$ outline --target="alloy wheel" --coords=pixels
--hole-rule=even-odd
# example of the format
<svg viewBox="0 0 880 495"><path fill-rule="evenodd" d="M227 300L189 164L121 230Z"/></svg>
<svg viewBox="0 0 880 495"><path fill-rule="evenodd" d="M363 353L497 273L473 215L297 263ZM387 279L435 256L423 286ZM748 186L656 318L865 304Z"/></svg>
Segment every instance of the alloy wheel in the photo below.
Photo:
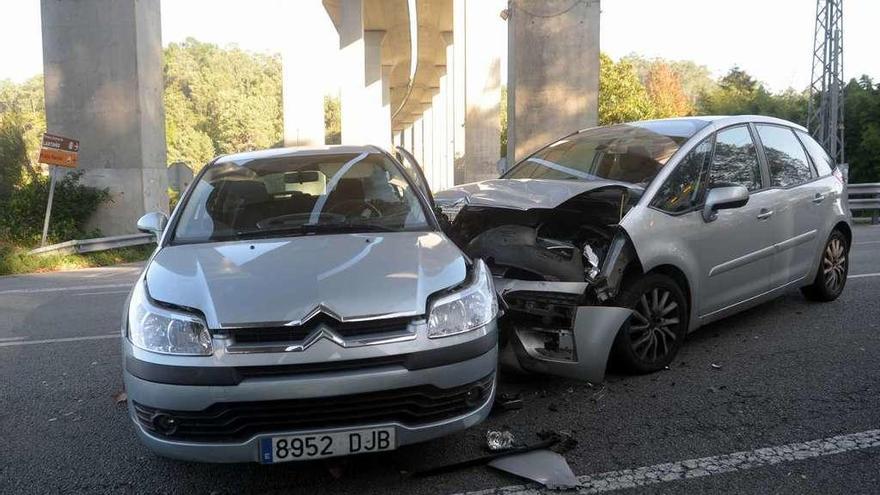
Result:
<svg viewBox="0 0 880 495"><path fill-rule="evenodd" d="M822 267L824 283L828 291L834 293L838 292L842 287L846 279L847 269L846 265L847 261L845 246L839 238L832 238L827 245L823 255Z"/></svg>
<svg viewBox="0 0 880 495"><path fill-rule="evenodd" d="M629 334L632 351L643 361L655 361L662 359L674 349L674 344L678 336L677 330L681 320L681 309L670 291L659 287L655 287L645 292L632 310L633 314L630 321Z"/></svg>

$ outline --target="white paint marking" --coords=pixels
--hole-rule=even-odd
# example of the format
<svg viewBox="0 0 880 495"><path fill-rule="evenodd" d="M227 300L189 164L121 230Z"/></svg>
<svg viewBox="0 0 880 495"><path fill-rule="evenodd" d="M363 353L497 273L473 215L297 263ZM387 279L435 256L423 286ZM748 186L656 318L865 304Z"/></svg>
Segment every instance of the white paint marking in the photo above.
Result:
<svg viewBox="0 0 880 495"><path fill-rule="evenodd" d="M871 430L863 432L831 437L809 441L734 453L609 472L577 477L581 485L577 493L584 494L597 493L715 475L769 466L777 464L827 456L848 452L880 447L880 430ZM472 495L490 495L536 494L544 491L531 486L511 486L468 493Z"/></svg>
<svg viewBox="0 0 880 495"><path fill-rule="evenodd" d="M75 296L85 296L94 295L117 294L127 294L129 290L110 290L112 291L89 292L84 292L72 294Z"/></svg>
<svg viewBox="0 0 880 495"><path fill-rule="evenodd" d="M853 244L855 245L863 245L876 244L880 244L880 241L865 241L861 242L857 242Z"/></svg>
<svg viewBox="0 0 880 495"><path fill-rule="evenodd" d="M53 287L31 288L0 290L0 295L13 294L20 294L43 293L69 291L93 290L100 289L132 288L133 282L128 283L95 285L72 286L64 287Z"/></svg>
<svg viewBox="0 0 880 495"><path fill-rule="evenodd" d="M26 339L26 337L22 336L19 336L15 337L6 337L0 338L0 342L18 341Z"/></svg>
<svg viewBox="0 0 880 495"><path fill-rule="evenodd" d="M868 273L864 274L849 275L847 279L865 278L870 277L875 277L880 276L880 273Z"/></svg>
<svg viewBox="0 0 880 495"><path fill-rule="evenodd" d="M0 347L7 347L31 345L42 344L68 342L72 342L111 339L120 337L120 334L110 334L106 335L87 336L51 339L33 340L14 342L0 342Z"/></svg>

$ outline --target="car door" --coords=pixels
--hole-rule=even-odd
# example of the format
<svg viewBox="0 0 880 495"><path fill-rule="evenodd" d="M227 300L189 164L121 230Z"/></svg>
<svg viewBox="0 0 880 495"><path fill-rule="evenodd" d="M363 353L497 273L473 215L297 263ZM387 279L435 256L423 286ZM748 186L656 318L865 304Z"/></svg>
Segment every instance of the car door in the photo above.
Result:
<svg viewBox="0 0 880 495"><path fill-rule="evenodd" d="M402 164L405 171L413 182L425 196L429 203L432 209L436 209L431 191L420 164L410 152L401 146L397 146L395 149L398 161Z"/></svg>
<svg viewBox="0 0 880 495"><path fill-rule="evenodd" d="M813 267L820 234L821 209L828 193L817 178L803 147L792 129L783 125L756 123L755 127L770 180L770 191L773 201L772 211L775 219L774 240L775 251L771 269L771 289L779 288L803 279Z"/></svg>

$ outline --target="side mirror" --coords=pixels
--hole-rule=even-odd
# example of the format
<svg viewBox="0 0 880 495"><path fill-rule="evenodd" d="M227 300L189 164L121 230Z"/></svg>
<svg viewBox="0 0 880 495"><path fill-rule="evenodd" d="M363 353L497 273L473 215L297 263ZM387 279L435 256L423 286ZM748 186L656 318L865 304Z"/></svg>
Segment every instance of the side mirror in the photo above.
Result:
<svg viewBox="0 0 880 495"><path fill-rule="evenodd" d="M729 187L721 187L710 189L706 198L702 214L704 221L709 222L714 221L717 217L717 211L723 209L732 209L741 207L747 204L749 197L749 191L743 186L731 186Z"/></svg>
<svg viewBox="0 0 880 495"><path fill-rule="evenodd" d="M142 232L147 233L153 233L158 239L162 234L168 222L168 218L163 212L151 212L142 216L137 222L137 229Z"/></svg>

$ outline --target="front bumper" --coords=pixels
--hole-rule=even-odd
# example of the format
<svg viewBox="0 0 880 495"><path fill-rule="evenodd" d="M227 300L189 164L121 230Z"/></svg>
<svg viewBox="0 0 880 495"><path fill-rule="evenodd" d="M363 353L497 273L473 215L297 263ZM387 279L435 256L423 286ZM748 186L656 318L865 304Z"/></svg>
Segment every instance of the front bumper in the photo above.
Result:
<svg viewBox="0 0 880 495"><path fill-rule="evenodd" d="M137 376L126 369L124 379L129 401L129 412L140 440L150 449L163 456L185 460L208 462L260 462L260 440L271 436L333 432L354 428L390 426L395 428L398 446L421 442L450 434L478 424L488 416L494 397L498 357L497 334L493 324L479 339L494 339L488 351L460 361L429 367L414 366L412 370L399 363L338 371L310 371L283 376L247 378L234 385L185 385L153 382ZM246 437L213 441L168 438L144 428L138 417L138 407L143 416L143 407L163 410L197 412L206 410L216 404L264 403L274 401L310 401L334 398L358 397L367 394L385 393L420 387L457 390L488 378L491 382L477 403L463 412L458 409L454 416L435 417L425 423L390 420L354 421L350 424L327 423L331 426L287 428L250 434Z"/></svg>

